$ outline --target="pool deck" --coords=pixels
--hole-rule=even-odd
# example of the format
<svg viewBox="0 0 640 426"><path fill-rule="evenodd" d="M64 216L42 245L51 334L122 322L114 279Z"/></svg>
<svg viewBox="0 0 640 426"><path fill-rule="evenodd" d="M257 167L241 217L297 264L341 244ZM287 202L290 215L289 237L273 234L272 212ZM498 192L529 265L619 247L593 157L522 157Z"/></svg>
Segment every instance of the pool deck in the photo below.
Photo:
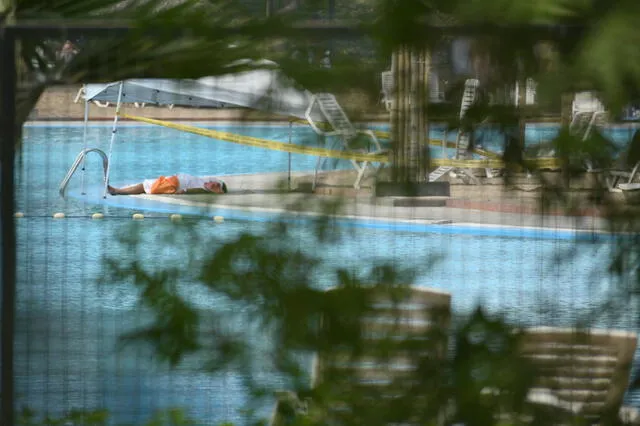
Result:
<svg viewBox="0 0 640 426"><path fill-rule="evenodd" d="M539 193L535 192L535 185L525 182L520 188L508 189L497 179L492 184L477 186L452 183L450 198L406 199L395 197L372 197L372 181L363 181L363 188L359 190L352 189L353 173L331 172L320 175L320 183L314 194L310 192L311 173L293 173L291 177L291 191L278 185L287 181L287 173L274 173L234 176L226 176L231 192L223 197L199 196L163 196L164 201L170 204L188 203L218 206L237 210L278 212L293 211L309 215L320 214L328 203L340 202L341 207L338 214L342 216L391 221L419 221L425 223L445 223L548 228L593 231L607 231L608 224L599 210L588 206L577 217L569 217L559 208L540 215L538 208ZM146 107L142 109L127 105L128 112L166 120L225 121L251 120L270 121L278 117L242 110L224 110ZM54 121L82 120L84 112L83 102L74 102L80 86L69 86L52 88L44 92L30 120L43 120L50 125ZM369 110L359 111L358 118L367 122L388 121L388 114L370 106ZM113 108L103 108L90 104L90 117L96 121L113 119Z"/></svg>
<svg viewBox="0 0 640 426"><path fill-rule="evenodd" d="M370 188L364 188L358 191L336 184L336 175L340 176L339 181L350 173L338 172L323 173L317 193L300 190L307 187L313 175L298 172L290 174L292 191L287 190L288 173L274 173L225 176L230 192L222 196L201 195L173 196L141 195L145 198L161 197L169 204L209 205L218 208L260 213L292 212L305 215L317 215L325 213L328 206L339 203L340 207L330 214L343 218L356 218L400 223L405 222L433 224L446 224L544 228L598 232L608 231L608 223L604 218L594 215L586 215L575 217L557 214L535 214L536 194L527 192L505 196L503 188L498 185L475 186L467 185L452 185L452 197L433 197L418 199L428 205L397 205L401 197L373 197Z"/></svg>

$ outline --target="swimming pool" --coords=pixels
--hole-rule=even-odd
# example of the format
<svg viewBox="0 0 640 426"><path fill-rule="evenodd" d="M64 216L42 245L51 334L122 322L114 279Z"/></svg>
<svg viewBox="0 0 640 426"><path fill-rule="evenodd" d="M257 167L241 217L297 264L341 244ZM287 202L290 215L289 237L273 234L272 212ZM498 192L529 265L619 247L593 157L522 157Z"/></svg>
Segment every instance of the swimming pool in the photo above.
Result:
<svg viewBox="0 0 640 426"><path fill-rule="evenodd" d="M129 231L131 211L58 197L57 186L83 145L81 125L27 125L17 181L17 208L26 215L18 221L18 323L16 373L19 402L39 411L57 412L73 408L108 408L118 423L143 421L156 407L185 406L197 418L214 425L224 420L239 421L248 395L240 374L233 369L214 375L198 371L196 359L191 359L174 372L157 364L143 348L116 351L116 337L145 322L145 311L137 306L136 292L131 286L98 284L99 278L104 275L103 255L129 260L134 255L116 241L115 235ZM613 246L608 240L576 242L565 238L546 239L497 236L488 232L481 233L417 232L409 226L336 228L347 233L340 243L321 246L310 245L311 231L304 223L295 225L288 242L293 246L313 251L323 262L313 277L318 286L326 287L333 284L327 272L341 266L356 274L364 273L368 266L383 259L397 267L417 267L416 284L451 291L455 311L468 311L481 301L493 312L503 311L511 319L528 324L569 324L598 306L599 299L616 283L603 266ZM284 171L288 166L288 154L260 150L144 125L123 125L113 155L112 181L133 183L145 177L181 171L197 174L230 174ZM238 218L217 224L209 220L196 223L197 234L207 242L200 246L210 250L244 232L259 233L267 231L270 222ZM160 211L135 225L145 231L147 262L165 264L176 261L175 254L160 251L164 238L173 234L176 227ZM227 315L229 322L252 333L252 327L232 303L194 287L192 298L201 307L212 307ZM286 142L289 127L258 125L232 128L224 125L216 127ZM89 146L107 147L110 128L107 122L89 127ZM633 328L636 312L625 312L622 319L611 315L600 318L600 325ZM292 155L292 170L311 170L315 164L315 157ZM97 158L88 158L86 180L98 183L102 175ZM256 376L278 389L283 381L266 368L258 366ZM307 128L295 127L295 136L313 142L315 138ZM67 219L55 220L50 217L54 211L66 212ZM106 213L102 222L89 219L92 212ZM570 257L562 263L555 262L557 255L570 253ZM267 337L251 334L264 345L268 345ZM554 131L547 126L532 136ZM622 144L623 130L616 136ZM79 176L72 181L77 188Z"/></svg>

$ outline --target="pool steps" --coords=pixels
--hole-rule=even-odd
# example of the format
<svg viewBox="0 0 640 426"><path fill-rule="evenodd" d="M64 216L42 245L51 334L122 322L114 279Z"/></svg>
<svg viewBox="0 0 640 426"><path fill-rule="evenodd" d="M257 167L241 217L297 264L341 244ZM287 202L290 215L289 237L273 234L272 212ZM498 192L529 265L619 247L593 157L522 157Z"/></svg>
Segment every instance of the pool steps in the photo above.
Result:
<svg viewBox="0 0 640 426"><path fill-rule="evenodd" d="M66 193L66 189L70 180L78 168L82 165L82 170L84 170L84 162L86 155L92 152L99 154L102 159L103 164L104 180L106 181L107 177L108 167L108 158L106 154L101 150L97 148L85 148L79 153L74 162L61 183L59 187L59 192L60 196L64 198ZM84 193L84 175L83 178L82 187ZM106 194L106 186L105 188L105 196Z"/></svg>

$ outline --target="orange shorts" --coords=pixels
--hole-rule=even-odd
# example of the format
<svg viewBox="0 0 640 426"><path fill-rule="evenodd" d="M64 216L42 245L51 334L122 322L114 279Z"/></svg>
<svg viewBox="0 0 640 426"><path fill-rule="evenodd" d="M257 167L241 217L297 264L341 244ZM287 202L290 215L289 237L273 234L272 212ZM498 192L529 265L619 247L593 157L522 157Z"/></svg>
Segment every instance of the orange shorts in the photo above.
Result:
<svg viewBox="0 0 640 426"><path fill-rule="evenodd" d="M161 176L155 180L151 186L151 194L174 194L178 192L179 182L177 176L171 176L167 177Z"/></svg>

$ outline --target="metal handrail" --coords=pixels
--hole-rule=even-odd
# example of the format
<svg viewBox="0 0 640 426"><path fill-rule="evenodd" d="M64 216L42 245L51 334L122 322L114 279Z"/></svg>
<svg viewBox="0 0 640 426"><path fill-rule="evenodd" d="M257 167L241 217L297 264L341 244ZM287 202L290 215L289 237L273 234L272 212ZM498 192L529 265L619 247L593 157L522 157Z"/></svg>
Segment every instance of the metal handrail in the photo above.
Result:
<svg viewBox="0 0 640 426"><path fill-rule="evenodd" d="M59 193L61 197L65 197L66 188L71 178L77 169L83 161L87 154L91 152L96 152L102 157L103 163L104 179L106 180L107 173L108 167L108 158L106 154L101 150L97 148L89 148L81 151L76 158L73 164L67 173L65 177L61 183L59 189ZM83 189L83 196L84 194L84 187Z"/></svg>

